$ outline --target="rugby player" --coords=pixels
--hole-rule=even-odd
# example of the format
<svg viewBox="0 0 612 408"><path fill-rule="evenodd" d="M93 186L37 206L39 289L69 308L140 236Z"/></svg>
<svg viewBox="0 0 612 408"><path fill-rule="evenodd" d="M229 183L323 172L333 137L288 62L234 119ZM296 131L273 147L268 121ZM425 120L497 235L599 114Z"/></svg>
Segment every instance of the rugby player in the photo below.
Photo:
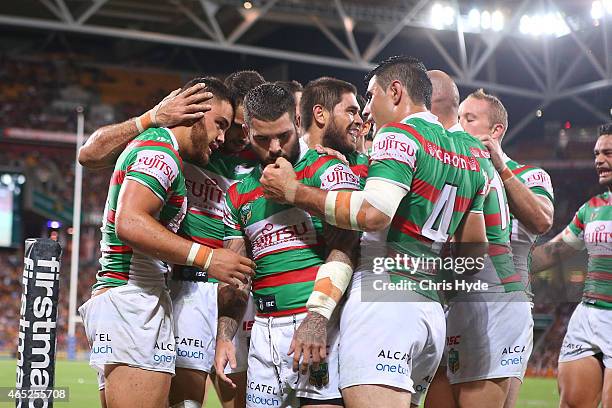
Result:
<svg viewBox="0 0 612 408"><path fill-rule="evenodd" d="M352 271L353 262L349 256L357 243L357 235L349 231L337 231L333 240L329 242L322 221L295 207L272 202L263 197L259 180L263 166L274 163L278 157L284 157L300 175L300 182L328 190L359 189L358 178L337 158L308 149L298 136L294 98L285 88L272 84L264 84L250 91L245 98L245 132L250 136L252 148L259 158L261 166L255 168L249 176L232 186L227 193L224 222L226 226L225 246L243 255L250 254L258 267L251 287L257 308L249 353L247 387L247 407L284 406L315 406L326 407L342 405L338 383L337 338L338 328L333 319L327 332L325 325L319 330L318 321L327 322L328 318L317 314L306 314L306 303L314 289L327 283L314 282L318 272L331 274L338 269ZM227 378L222 374L226 363L235 364L233 338L244 310L249 286L245 285L239 289L227 284L221 287L219 294L219 316L215 362L215 367L221 378ZM311 357L315 363L308 374L300 376L291 369L290 352L301 352L301 345L311 338L316 338L321 346Z"/></svg>
<svg viewBox="0 0 612 408"><path fill-rule="evenodd" d="M465 132L458 122L459 93L454 81L444 72L435 70L427 72L433 84L432 109L447 129L449 136L464 140L478 156L482 166L487 167L492 181L490 190L484 202L485 221L490 255L482 271L467 280L477 279L488 283L487 289L460 293L449 297L449 306L447 316L447 343L445 349L445 361L440 365L447 371L439 370L430 389L431 393L428 397L428 406L454 406L454 401L460 406L482 406L503 407L508 393L511 374L522 377L532 346L532 321L529 306L524 302L518 302L525 288L514 266L510 244L510 217L503 183L489 159L490 155L482 143ZM454 397L449 401L448 378L453 385L452 390ZM529 343L528 347L515 347L516 342ZM518 370L509 362L521 361Z"/></svg>
<svg viewBox="0 0 612 408"><path fill-rule="evenodd" d="M212 153L210 160L204 167L185 163L185 178L187 190L188 210L179 230L179 234L189 239L212 248L222 248L223 230L222 218L225 193L232 183L246 176L255 164L254 156L248 147L248 139L243 136L242 125L244 121L242 102L247 91L266 81L256 71L240 71L231 74L226 78L227 92L236 106L233 123L224 135L223 144ZM217 316L217 281L206 274L200 274L192 267L175 267L171 283L175 336L177 342L176 375L172 381L170 400L171 406L201 406L204 399L206 379L213 366ZM253 312L250 308L246 314L252 316L242 323L240 332L235 341L238 352L238 366L228 370L238 387L232 388L215 381L218 394L224 406L244 406L245 396L246 364L248 349L248 336ZM107 151L112 145L103 139L110 138L116 142L136 135L127 131L120 133L120 124L104 128L104 135L90 144L89 148L96 151L105 160L115 160L111 152ZM216 84L219 92L225 89L216 78L205 78L212 84ZM210 115L205 120L210 120L209 127L212 132L214 116ZM200 319L203 323L195 326L192 321ZM211 113L217 112L214 106Z"/></svg>
<svg viewBox="0 0 612 408"><path fill-rule="evenodd" d="M382 255L401 253L416 257L436 257L435 243L443 243L452 237L461 242L487 242L482 205L488 182L477 161L463 143L456 143L446 136L444 128L426 108L431 98L431 83L421 62L409 57L393 57L383 62L368 75L368 102L363 116L371 114L379 130L374 142L368 178L363 192L328 192L296 183L296 175L290 164L281 158L265 169L261 180L266 196L280 202L292 203L342 228L366 231L361 238L361 259L359 268L353 277L351 290L342 312L340 331L340 385L345 404L348 408L380 406L409 407L412 394L416 394L412 402L416 405L438 367L444 345L445 325L444 316L436 290L418 289L401 294L400 301L389 300L390 292L378 293L370 288L382 275L373 273L372 263L363 254L380 248ZM327 294L309 302L309 313L328 312L336 305L334 294L346 291L350 276L339 275L332 278L333 284ZM435 279L428 270L419 270L413 275L401 274L400 267L393 267L385 278L392 281L402 279L418 283Z"/></svg>
<svg viewBox="0 0 612 408"><path fill-rule="evenodd" d="M577 305L571 317L559 356L558 379L560 394L560 407L566 408L575 407L595 408L599 406L608 407L612 406L612 289L610 284L612 277L612 242L610 238L612 231L612 195L610 191L612 184L612 123L600 126L599 137L594 147L595 165L601 187L606 187L608 191L593 197L579 208L571 223L560 233L547 243L536 247L532 255L532 271L536 272L547 269L560 262L573 256L586 248L588 255L588 269L581 303Z"/></svg>
<svg viewBox="0 0 612 408"><path fill-rule="evenodd" d="M363 122L360 115L360 108L356 98L357 92L355 86L345 81L329 77L322 77L308 83L303 90L300 108L301 116L302 138L309 148L313 149L318 145L335 150L345 157L352 171L360 177L360 184L363 188L367 177L368 161L368 156L357 152L357 139L362 130Z"/></svg>
<svg viewBox="0 0 612 408"><path fill-rule="evenodd" d="M295 80L291 80L289 81L276 81L275 84L283 87L287 89L291 93L292 93L295 99L296 105L296 115L298 126L301 122L300 115L300 108L301 100L303 92L303 87L301 83Z"/></svg>
<svg viewBox="0 0 612 408"><path fill-rule="evenodd" d="M550 176L541 168L520 164L507 156L500 147L508 126L508 116L505 108L499 99L482 91L478 90L467 97L461 104L459 108L460 123L467 132L480 140L487 148L491 156L491 161L502 178L511 216L511 243L515 268L520 275L530 302L534 296L530 290L529 265L529 256L538 236L545 233L552 227L554 208L554 196ZM500 345L502 352L510 347L514 350L524 350L520 355L514 354L522 363L518 365L510 364L505 367L515 366L521 370L511 372L509 389L505 407L510 408L516 404L519 391L533 344L532 334L527 335L527 331L532 332L532 328L524 326L520 343ZM503 360L508 361L509 354L505 353Z"/></svg>
<svg viewBox="0 0 612 408"><path fill-rule="evenodd" d="M104 213L102 232L100 270L92 290L92 298L79 308L92 349L89 362L99 373L102 406L123 407L142 406L167 407L171 378L175 371L175 343L171 311L172 307L166 283L167 263L193 265L217 277L236 283L253 273L253 261L224 249L214 249L183 238L175 234L186 212L187 206L183 159L202 166L208 162L212 145L223 142L223 134L231 121L233 110L228 94L223 84L206 77L207 85L197 92L209 91L213 93L208 116L216 118L212 125L201 118L191 126L149 129L141 133L120 155L115 166ZM200 78L189 82L183 90L203 80Z"/></svg>

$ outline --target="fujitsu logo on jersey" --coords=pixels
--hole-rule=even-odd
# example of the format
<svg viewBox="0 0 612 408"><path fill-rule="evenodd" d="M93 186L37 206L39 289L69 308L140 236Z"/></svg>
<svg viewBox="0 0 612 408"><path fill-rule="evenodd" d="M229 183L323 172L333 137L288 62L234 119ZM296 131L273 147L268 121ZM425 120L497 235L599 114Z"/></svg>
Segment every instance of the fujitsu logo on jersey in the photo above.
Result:
<svg viewBox="0 0 612 408"><path fill-rule="evenodd" d="M224 192L219 187L216 180L210 179L203 180L204 182L186 179L186 183L187 189L191 199L195 200L199 198L204 201L211 201L218 204L222 203L224 199Z"/></svg>
<svg viewBox="0 0 612 408"><path fill-rule="evenodd" d="M352 189L359 189L359 179L352 171L349 167L343 164L338 164L325 170L321 177L321 188L326 190L343 189L341 188Z"/></svg>
<svg viewBox="0 0 612 408"><path fill-rule="evenodd" d="M547 190L552 191L552 184L549 175L544 171L540 169L536 169L524 173L522 177L525 181L525 185L529 188L538 186L546 189Z"/></svg>
<svg viewBox="0 0 612 408"><path fill-rule="evenodd" d="M425 141L426 147L425 151L431 156L444 163L460 169L468 169L472 171L477 171L479 167L475 157L472 157L459 155L451 151L450 152L429 141Z"/></svg>
<svg viewBox="0 0 612 408"><path fill-rule="evenodd" d="M396 139L396 135L392 134L389 134L385 137L377 140L373 147L374 150L380 150L384 151L389 150L395 150L404 153L406 153L410 156L415 156L416 152L415 146L410 144L404 140L400 139Z"/></svg>
<svg viewBox="0 0 612 408"><path fill-rule="evenodd" d="M590 243L612 243L612 221L594 221L588 223L585 227L584 238L585 242Z"/></svg>
<svg viewBox="0 0 612 408"><path fill-rule="evenodd" d="M317 237L312 220L308 214L302 210L296 208L292 208L275 214L263 220L254 223L246 227L246 232L251 244L254 258L257 259L270 253L312 246L317 244Z"/></svg>
<svg viewBox="0 0 612 408"><path fill-rule="evenodd" d="M165 161L165 154L157 154L152 157L148 155L142 156L138 158L137 164L142 164L150 169L157 169L163 172L164 175L171 179L175 177L172 167Z"/></svg>

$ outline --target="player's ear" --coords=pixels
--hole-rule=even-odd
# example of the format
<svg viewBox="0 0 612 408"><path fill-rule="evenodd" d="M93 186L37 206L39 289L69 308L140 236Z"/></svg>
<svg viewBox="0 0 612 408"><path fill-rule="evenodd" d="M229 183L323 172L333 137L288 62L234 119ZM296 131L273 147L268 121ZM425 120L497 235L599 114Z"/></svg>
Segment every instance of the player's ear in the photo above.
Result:
<svg viewBox="0 0 612 408"><path fill-rule="evenodd" d="M329 116L329 112L321 105L317 104L313 106L313 119L318 127L323 128L326 124Z"/></svg>
<svg viewBox="0 0 612 408"><path fill-rule="evenodd" d="M403 88L401 82L395 80L393 81L392 81L389 87L389 91L394 105L398 105L400 102L402 98L403 94Z"/></svg>
<svg viewBox="0 0 612 408"><path fill-rule="evenodd" d="M491 133L492 138L493 138L500 141L503 136L505 132L505 129L503 124L499 123L495 124L494 124L492 128Z"/></svg>

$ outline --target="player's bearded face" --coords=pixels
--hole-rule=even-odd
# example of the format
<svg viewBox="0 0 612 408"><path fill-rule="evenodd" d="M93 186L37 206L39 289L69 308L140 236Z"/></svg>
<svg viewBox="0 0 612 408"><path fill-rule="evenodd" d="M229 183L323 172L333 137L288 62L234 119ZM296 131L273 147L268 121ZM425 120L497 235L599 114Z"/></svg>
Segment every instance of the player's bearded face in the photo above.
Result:
<svg viewBox="0 0 612 408"><path fill-rule="evenodd" d="M357 146L357 139L359 136L363 122L359 114L359 107L354 93L344 93L341 100L335 107L329 123L326 127L322 138L323 146L331 148L345 154L355 151Z"/></svg>
<svg viewBox="0 0 612 408"><path fill-rule="evenodd" d="M204 117L193 125L191 131L192 152L188 160L194 164L202 166L208 164L212 151L217 149L223 144L226 131L233 118L233 111L230 102L213 99L211 103L211 110L204 115Z"/></svg>
<svg viewBox="0 0 612 408"><path fill-rule="evenodd" d="M596 170L598 175L600 185L609 187L612 186L612 135L599 136L594 149Z"/></svg>
<svg viewBox="0 0 612 408"><path fill-rule="evenodd" d="M258 157L263 166L274 163L278 157L283 157L291 163L295 163L299 157L299 143L296 123L290 119L289 113L285 113L279 118L273 121L268 122L254 118L251 120L250 127L244 127L250 137L252 150Z"/></svg>

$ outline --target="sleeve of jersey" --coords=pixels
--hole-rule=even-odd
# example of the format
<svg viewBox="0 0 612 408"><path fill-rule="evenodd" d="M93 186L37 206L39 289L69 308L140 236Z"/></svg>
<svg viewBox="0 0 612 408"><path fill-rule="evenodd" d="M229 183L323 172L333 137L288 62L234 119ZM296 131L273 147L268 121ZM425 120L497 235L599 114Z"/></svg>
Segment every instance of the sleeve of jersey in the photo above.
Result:
<svg viewBox="0 0 612 408"><path fill-rule="evenodd" d="M350 190L360 190L360 180L348 166L337 159L333 159L328 161L327 161L316 171L312 180L315 186L327 191ZM316 166L317 162L312 164Z"/></svg>
<svg viewBox="0 0 612 408"><path fill-rule="evenodd" d="M540 168L534 168L528 171L521 175L521 180L525 186L529 188L534 194L548 198L552 202L554 203L554 197L553 188L552 184L551 179L547 172Z"/></svg>
<svg viewBox="0 0 612 408"><path fill-rule="evenodd" d="M237 207L237 200L238 192L237 194L236 183L229 188L229 189L226 195L223 214L224 232L224 240L228 240L238 238L243 238L244 234L240 222L239 210Z"/></svg>
<svg viewBox="0 0 612 408"><path fill-rule="evenodd" d="M580 249L584 248L584 214L586 210L586 204L584 204L576 213L574 217L570 223L565 229L562 234L563 241L575 248Z"/></svg>
<svg viewBox="0 0 612 408"><path fill-rule="evenodd" d="M419 142L412 135L408 134L397 128L389 126L382 128L376 136L372 145L372 151L370 156L371 162L368 172L368 179L381 179L400 186L409 192L417 162L417 155L421 147Z"/></svg>
<svg viewBox="0 0 612 408"><path fill-rule="evenodd" d="M160 148L158 149L141 149L134 152L129 156L126 171L126 178L137 182L147 187L161 200L165 202L173 184L177 179L180 173L179 158L169 149Z"/></svg>

